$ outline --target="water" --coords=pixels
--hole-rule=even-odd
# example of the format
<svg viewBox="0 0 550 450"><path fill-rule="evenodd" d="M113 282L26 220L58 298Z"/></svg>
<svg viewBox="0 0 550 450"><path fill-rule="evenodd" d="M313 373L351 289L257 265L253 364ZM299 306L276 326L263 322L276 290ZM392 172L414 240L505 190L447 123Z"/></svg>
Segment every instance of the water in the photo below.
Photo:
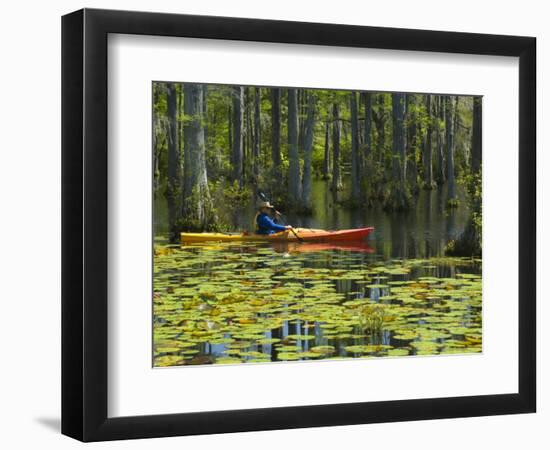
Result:
<svg viewBox="0 0 550 450"><path fill-rule="evenodd" d="M468 219L469 212L465 204L463 190L458 187L457 192L461 201L458 208L446 211L446 186L430 191L420 191L414 211L399 213L386 213L380 206L351 210L335 204L327 183L320 180L314 180L312 188L312 197L314 210L312 215L302 215L290 213L284 215L284 222L296 227L317 228L332 230L375 226L375 231L369 238L374 251L386 260L393 257L406 258L443 256L446 243L455 238L461 233ZM232 222L234 231L251 230L257 199L251 199L250 203L238 210L229 212L220 210L224 220ZM155 202L155 229L159 237L164 237L168 231L166 203L163 197L159 196ZM285 212L284 205L276 205L281 212ZM346 190L339 194L343 199L347 194Z"/></svg>
<svg viewBox="0 0 550 450"><path fill-rule="evenodd" d="M481 260L442 257L445 243L460 232L467 218L467 212L463 207L447 215L444 208L444 191L421 192L416 211L405 214L387 214L377 208L360 211L348 211L323 200L330 194L321 181L314 185L315 213L310 217L289 216L287 221L297 226L334 229L367 226L376 226L375 236L366 243L342 247L332 245L251 243L198 245L181 247L156 246L154 285L154 346L153 363L156 367L195 364L226 364L347 358L362 358L473 353L481 352ZM243 222L234 224L237 230L254 214L253 204L235 216Z"/></svg>

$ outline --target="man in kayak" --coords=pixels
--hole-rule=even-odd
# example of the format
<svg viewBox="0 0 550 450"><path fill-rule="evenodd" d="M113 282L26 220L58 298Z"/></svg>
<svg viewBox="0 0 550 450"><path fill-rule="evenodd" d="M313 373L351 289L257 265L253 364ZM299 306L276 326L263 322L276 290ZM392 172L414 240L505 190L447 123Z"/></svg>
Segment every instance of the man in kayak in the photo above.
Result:
<svg viewBox="0 0 550 450"><path fill-rule="evenodd" d="M285 226L277 224L275 221L276 211L274 207L268 202L262 202L259 207L258 213L256 215L254 220L256 228L255 232L258 234L268 235L291 229L292 227L289 225Z"/></svg>

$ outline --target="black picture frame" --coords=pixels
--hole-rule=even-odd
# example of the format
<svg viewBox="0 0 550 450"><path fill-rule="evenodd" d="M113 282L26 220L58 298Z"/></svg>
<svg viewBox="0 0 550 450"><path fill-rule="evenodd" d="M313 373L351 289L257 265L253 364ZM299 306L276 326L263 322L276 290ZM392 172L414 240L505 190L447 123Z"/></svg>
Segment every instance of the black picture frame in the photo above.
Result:
<svg viewBox="0 0 550 450"><path fill-rule="evenodd" d="M232 18L84 9L62 17L62 433L83 441L93 441L354 424L535 412L536 404L536 51L536 38L479 34ZM517 393L458 397L271 408L109 418L107 414L108 386L107 359L107 193L107 38L110 33L249 41L506 56L519 57L519 222L516 229L519 234L519 384Z"/></svg>

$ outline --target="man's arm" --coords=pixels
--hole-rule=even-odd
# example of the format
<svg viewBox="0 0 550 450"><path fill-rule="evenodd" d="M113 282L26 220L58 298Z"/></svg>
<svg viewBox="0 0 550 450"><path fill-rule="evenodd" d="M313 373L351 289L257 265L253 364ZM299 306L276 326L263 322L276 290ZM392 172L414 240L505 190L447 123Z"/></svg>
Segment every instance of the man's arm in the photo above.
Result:
<svg viewBox="0 0 550 450"><path fill-rule="evenodd" d="M287 227L280 225L276 224L272 219L267 216L263 216L265 217L262 217L263 226L270 229L270 230L279 231L285 231Z"/></svg>

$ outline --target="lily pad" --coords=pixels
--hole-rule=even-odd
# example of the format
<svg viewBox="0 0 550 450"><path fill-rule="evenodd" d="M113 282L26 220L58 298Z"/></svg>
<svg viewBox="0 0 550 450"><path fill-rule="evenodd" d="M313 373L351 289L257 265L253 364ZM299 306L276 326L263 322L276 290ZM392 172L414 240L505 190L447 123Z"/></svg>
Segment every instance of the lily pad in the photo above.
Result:
<svg viewBox="0 0 550 450"><path fill-rule="evenodd" d="M330 354L335 352L335 347L327 345L323 346L317 346L310 348L310 352L321 354Z"/></svg>
<svg viewBox="0 0 550 450"><path fill-rule="evenodd" d="M206 245L164 246L156 238L154 250L153 323L153 346L155 366L262 362L281 359L280 354L288 360L366 357L405 356L409 354L474 353L481 351L482 338L482 286L480 261L471 258L383 259L381 254L371 255L349 251L329 250L281 255L268 243L214 243ZM396 347L372 344L389 341ZM270 345L274 352L262 353Z"/></svg>

